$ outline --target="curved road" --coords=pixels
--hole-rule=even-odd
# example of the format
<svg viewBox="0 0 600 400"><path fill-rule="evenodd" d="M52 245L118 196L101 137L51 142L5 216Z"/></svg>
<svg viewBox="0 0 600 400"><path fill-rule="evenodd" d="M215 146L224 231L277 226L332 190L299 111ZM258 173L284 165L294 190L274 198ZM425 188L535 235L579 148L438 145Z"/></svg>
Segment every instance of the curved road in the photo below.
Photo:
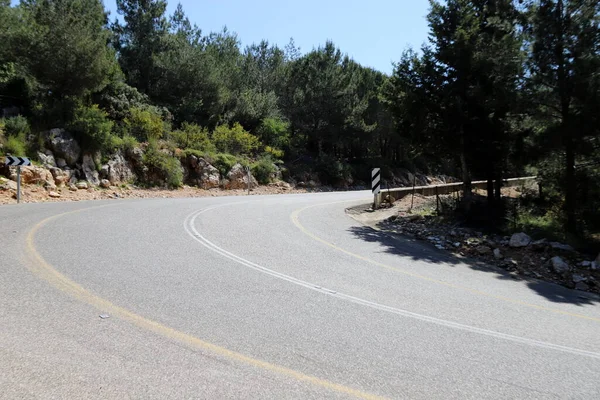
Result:
<svg viewBox="0 0 600 400"><path fill-rule="evenodd" d="M452 258L427 245L385 235L362 226L347 216L344 208L370 200L367 192L187 199L127 200L103 202L32 204L0 207L2 242L0 250L0 398L95 398L99 399L232 398L357 398L466 399L547 398L600 399L600 302L594 297L536 281L518 281L502 273Z"/></svg>

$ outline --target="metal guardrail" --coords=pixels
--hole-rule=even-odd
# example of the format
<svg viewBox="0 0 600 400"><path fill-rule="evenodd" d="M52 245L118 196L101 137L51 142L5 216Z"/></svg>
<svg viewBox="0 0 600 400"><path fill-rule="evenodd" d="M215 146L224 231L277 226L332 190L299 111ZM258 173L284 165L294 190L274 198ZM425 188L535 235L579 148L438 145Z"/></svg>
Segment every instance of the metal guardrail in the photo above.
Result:
<svg viewBox="0 0 600 400"><path fill-rule="evenodd" d="M444 195L459 192L463 190L464 185L463 181L458 183L454 183L438 185L433 185L413 187L407 187L386 189L379 193L379 202L388 195L392 196L396 201L412 193L419 194L425 196ZM522 186L529 182L534 182L538 178L535 176L528 177L522 177L503 180L503 187L515 187ZM473 181L471 184L473 189L487 189L487 181Z"/></svg>

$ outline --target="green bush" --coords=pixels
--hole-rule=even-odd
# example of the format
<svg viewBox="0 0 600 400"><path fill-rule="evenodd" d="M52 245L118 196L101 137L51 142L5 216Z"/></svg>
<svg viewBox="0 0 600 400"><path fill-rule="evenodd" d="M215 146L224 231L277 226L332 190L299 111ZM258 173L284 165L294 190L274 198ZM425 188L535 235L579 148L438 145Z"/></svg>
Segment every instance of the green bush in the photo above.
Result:
<svg viewBox="0 0 600 400"><path fill-rule="evenodd" d="M179 148L184 149L191 149L201 151L208 151L210 152L215 150L215 146L211 143L208 132L205 128L200 127L199 125L184 122L180 130L171 132L170 137Z"/></svg>
<svg viewBox="0 0 600 400"><path fill-rule="evenodd" d="M267 184L271 182L273 175L278 171L271 157L267 156L259 158L252 166L252 173L259 183L263 184Z"/></svg>
<svg viewBox="0 0 600 400"><path fill-rule="evenodd" d="M21 116L17 116L4 120L4 129L6 136L21 136L25 138L30 134L31 130L28 122L26 118Z"/></svg>
<svg viewBox="0 0 600 400"><path fill-rule="evenodd" d="M121 147L119 147L125 151L125 152L129 152L133 150L135 148L139 146L139 143L134 136L127 135L122 138L121 139Z"/></svg>
<svg viewBox="0 0 600 400"><path fill-rule="evenodd" d="M235 123L231 128L226 125L217 126L214 131L212 137L213 142L219 152L228 153L235 155L249 155L255 152L259 148L260 144L258 138L245 130L239 123Z"/></svg>
<svg viewBox="0 0 600 400"><path fill-rule="evenodd" d="M129 115L124 121L125 128L128 134L140 141L146 141L159 140L167 129L167 125L158 113L149 109L133 108L130 111Z"/></svg>
<svg viewBox="0 0 600 400"><path fill-rule="evenodd" d="M273 151L266 150L266 152L271 153L277 158L281 158L283 155L283 150L288 149L290 145L290 125L288 122L275 118L265 118L256 131L257 135L264 144ZM276 152L281 152L281 155L276 155Z"/></svg>
<svg viewBox="0 0 600 400"><path fill-rule="evenodd" d="M207 159L213 166L217 168L222 176L226 176L234 165L241 160L230 154L216 153L218 154L208 154Z"/></svg>
<svg viewBox="0 0 600 400"><path fill-rule="evenodd" d="M24 156L28 153L26 152L27 147L23 135L17 136L9 136L6 141L4 145L3 149L6 154L10 154L16 156Z"/></svg>
<svg viewBox="0 0 600 400"><path fill-rule="evenodd" d="M183 182L183 174L179 160L173 156L161 152L155 141L151 141L144 155L144 164L148 169L150 178L155 184L157 180L163 180L169 187L180 187Z"/></svg>
<svg viewBox="0 0 600 400"><path fill-rule="evenodd" d="M99 109L97 105L93 105L90 107L84 106L80 106L75 110L73 120L67 125L67 129L73 133L79 142L84 148L92 150L103 150L111 146L111 134L113 126L113 122L108 119L107 113Z"/></svg>

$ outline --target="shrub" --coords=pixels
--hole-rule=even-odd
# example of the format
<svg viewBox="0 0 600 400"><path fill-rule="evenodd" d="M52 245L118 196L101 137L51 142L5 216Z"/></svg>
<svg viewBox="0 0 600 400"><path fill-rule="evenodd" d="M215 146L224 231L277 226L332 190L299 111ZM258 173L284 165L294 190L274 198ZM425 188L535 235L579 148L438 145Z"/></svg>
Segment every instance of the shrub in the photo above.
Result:
<svg viewBox="0 0 600 400"><path fill-rule="evenodd" d="M4 129L6 136L20 136L24 138L31 132L29 124L26 118L21 116L17 116L4 120Z"/></svg>
<svg viewBox="0 0 600 400"><path fill-rule="evenodd" d="M150 109L132 108L130 111L129 115L124 121L126 132L140 141L151 141L160 139L167 128L166 124L158 113Z"/></svg>
<svg viewBox="0 0 600 400"><path fill-rule="evenodd" d="M77 107L74 113L73 120L67 125L67 129L72 132L83 147L92 150L103 150L111 145L111 135L113 124L108 118L107 113L99 109L97 105L92 105L91 107L81 106Z"/></svg>
<svg viewBox="0 0 600 400"><path fill-rule="evenodd" d="M260 144L258 138L245 130L239 123L235 123L231 128L226 125L217 126L214 131L212 136L213 142L219 152L237 155L249 155L256 151Z"/></svg>
<svg viewBox="0 0 600 400"><path fill-rule="evenodd" d="M173 131L170 135L172 139L179 148L184 149L190 149L202 151L214 151L215 147L211 142L209 138L208 131L198 125L189 123L183 123L181 130Z"/></svg>
<svg viewBox="0 0 600 400"><path fill-rule="evenodd" d="M265 146L265 153L272 156L277 159L279 159L283 158L284 154L284 151L281 150L270 146Z"/></svg>
<svg viewBox="0 0 600 400"><path fill-rule="evenodd" d="M139 142L135 139L135 137L129 135L125 135L121 140L121 147L119 147L125 151L125 152L129 152L133 150L134 148L139 146Z"/></svg>
<svg viewBox="0 0 600 400"><path fill-rule="evenodd" d="M151 180L162 179L168 186L175 187L181 187L183 180L183 174L179 160L173 156L164 153L159 150L157 145L153 140L148 147L144 155L144 164L148 169Z"/></svg>
<svg viewBox="0 0 600 400"><path fill-rule="evenodd" d="M213 166L217 168L222 176L226 176L234 165L240 161L238 158L230 154L216 153L218 154L210 154L206 156L208 160Z"/></svg>
<svg viewBox="0 0 600 400"><path fill-rule="evenodd" d="M4 145L3 149L6 154L10 154L16 156L24 156L28 153L26 152L27 147L22 134L18 136L9 136Z"/></svg>
<svg viewBox="0 0 600 400"><path fill-rule="evenodd" d="M257 130L257 135L263 143L274 149L288 149L290 144L290 126L288 122L275 118L265 118ZM276 158L281 158L283 154L280 156L276 156Z"/></svg>
<svg viewBox="0 0 600 400"><path fill-rule="evenodd" d="M260 184L267 184L271 182L273 175L278 171L271 157L266 156L261 158L252 165L252 173Z"/></svg>

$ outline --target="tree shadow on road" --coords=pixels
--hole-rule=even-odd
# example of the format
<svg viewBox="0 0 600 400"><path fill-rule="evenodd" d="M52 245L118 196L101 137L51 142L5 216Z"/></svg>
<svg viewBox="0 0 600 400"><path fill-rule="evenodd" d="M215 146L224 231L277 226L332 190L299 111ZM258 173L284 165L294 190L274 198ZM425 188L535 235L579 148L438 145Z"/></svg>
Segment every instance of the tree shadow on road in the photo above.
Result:
<svg viewBox="0 0 600 400"><path fill-rule="evenodd" d="M580 306L600 304L600 297L593 294L569 289L553 283L546 282L509 272L498 267L487 264L483 261L467 258L460 258L445 250L441 250L430 244L401 234L388 231L384 231L362 225L349 228L349 232L363 241L381 244L384 248L383 252L414 260L423 261L438 266L442 265L451 268L459 265L465 265L478 272L494 274L496 279L505 280L524 281L532 291L552 302L572 304Z"/></svg>

